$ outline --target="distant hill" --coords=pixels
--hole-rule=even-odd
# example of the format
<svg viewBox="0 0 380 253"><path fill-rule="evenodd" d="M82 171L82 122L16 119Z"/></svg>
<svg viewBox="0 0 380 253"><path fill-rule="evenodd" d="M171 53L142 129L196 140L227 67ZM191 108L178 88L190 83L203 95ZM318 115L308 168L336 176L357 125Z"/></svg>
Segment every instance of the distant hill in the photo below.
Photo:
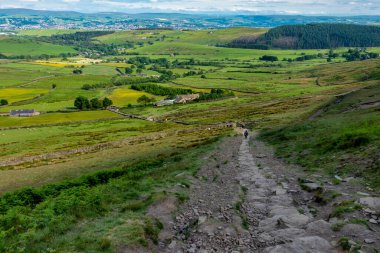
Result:
<svg viewBox="0 0 380 253"><path fill-rule="evenodd" d="M260 36L246 36L235 39L230 45L231 47L252 48L261 48L302 49L323 49L343 47L373 47L380 46L380 27L376 26L349 24L326 24L288 25L271 29L266 33Z"/></svg>
<svg viewBox="0 0 380 253"><path fill-rule="evenodd" d="M0 9L0 29L6 30L25 29L65 28L86 29L131 30L139 28L159 28L164 27L176 29L215 29L233 27L255 27L268 28L286 25L317 23L341 23L371 25L372 24L380 24L380 15L374 16L350 16L346 17L326 16L279 15L250 15L252 14L241 15L214 13L207 14L197 13L119 13L115 12L91 13L82 13L71 11L53 11L22 9Z"/></svg>

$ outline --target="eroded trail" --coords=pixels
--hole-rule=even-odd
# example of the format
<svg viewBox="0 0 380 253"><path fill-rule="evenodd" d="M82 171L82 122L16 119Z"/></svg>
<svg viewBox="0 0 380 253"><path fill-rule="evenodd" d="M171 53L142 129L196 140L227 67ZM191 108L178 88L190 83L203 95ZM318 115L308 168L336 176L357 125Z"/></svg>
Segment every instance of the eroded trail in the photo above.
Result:
<svg viewBox="0 0 380 253"><path fill-rule="evenodd" d="M288 184L284 178L276 176L269 167L263 167L255 161L249 149L248 140L243 140L239 153L239 161L240 171L238 178L240 184L245 190L245 197L243 207L244 212L250 222L249 228L259 251L270 252L331 252L332 249L329 242L321 237L319 237L314 228L329 224L324 221L313 221L312 216L308 211L306 206L297 206L295 200L293 199L292 192L297 193L297 190L289 190Z"/></svg>
<svg viewBox="0 0 380 253"><path fill-rule="evenodd" d="M352 236L362 240L361 235L374 239L376 235L371 235L368 230L357 225L349 225L338 234L331 229L332 222L328 222L320 215L311 215L313 210L309 210L313 195L300 189L294 169L275 157L272 151L267 148L264 143L254 140L254 145L249 145L249 140L243 139L239 136L230 138L224 141L209 157L204 157L207 161L192 181L189 191L189 200L182 204L174 215L174 221L170 218L164 224L165 229L161 234L158 252L194 253L227 252L235 253L239 252L302 253L342 252L337 249L336 241L341 236Z"/></svg>

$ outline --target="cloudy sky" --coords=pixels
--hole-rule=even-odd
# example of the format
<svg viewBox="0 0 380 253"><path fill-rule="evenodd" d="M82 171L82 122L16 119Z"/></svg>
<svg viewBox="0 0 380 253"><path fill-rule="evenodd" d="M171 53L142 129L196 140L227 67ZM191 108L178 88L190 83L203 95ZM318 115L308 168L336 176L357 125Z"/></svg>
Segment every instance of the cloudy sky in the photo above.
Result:
<svg viewBox="0 0 380 253"><path fill-rule="evenodd" d="M293 14L328 15L380 15L380 0L283 0L86 0L0 0L0 8L25 8L45 10L69 10L83 12L124 12L128 13L147 12L222 12L245 13L270 14Z"/></svg>

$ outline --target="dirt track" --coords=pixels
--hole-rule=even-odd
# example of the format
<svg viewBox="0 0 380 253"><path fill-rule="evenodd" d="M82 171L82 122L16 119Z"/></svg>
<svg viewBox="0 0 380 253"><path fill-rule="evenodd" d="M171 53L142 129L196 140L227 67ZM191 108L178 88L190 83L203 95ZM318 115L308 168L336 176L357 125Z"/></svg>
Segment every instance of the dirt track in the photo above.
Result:
<svg viewBox="0 0 380 253"><path fill-rule="evenodd" d="M331 228L337 221L333 219L328 220L328 214L331 210L332 205L321 206L313 204L313 194L300 189L297 179L303 173L275 158L271 150L259 141L253 139L254 145L249 146L249 141L238 137L228 138L212 154L205 158L206 162L192 182L189 192L189 199L176 210L172 200L162 204L169 208L161 208L164 212L154 212L154 210L160 210L160 205L152 207L150 211L152 215L158 217L164 224L164 229L160 236L159 247L151 251L158 252L199 252L203 253L218 252L269 252L273 253L300 252L318 253L323 252L343 252L338 244L339 238L346 236L353 240L357 241L357 245L361 246L362 252L375 252L371 250L379 246L379 224L367 227L356 224L347 224L339 231L334 232Z"/></svg>

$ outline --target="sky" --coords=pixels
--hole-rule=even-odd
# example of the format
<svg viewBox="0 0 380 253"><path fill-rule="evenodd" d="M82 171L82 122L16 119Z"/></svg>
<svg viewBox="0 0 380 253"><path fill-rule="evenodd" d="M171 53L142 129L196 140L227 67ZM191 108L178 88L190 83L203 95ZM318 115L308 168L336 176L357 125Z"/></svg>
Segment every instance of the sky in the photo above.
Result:
<svg viewBox="0 0 380 253"><path fill-rule="evenodd" d="M153 12L174 12L185 13L192 12L215 13L227 13L244 14L248 13L255 14L291 14L314 15L339 15L343 16L362 15L380 15L380 0L282 0L85 0L84 0L0 0L0 8L23 8L43 10L65 10L89 13L102 12L121 12L130 13Z"/></svg>

